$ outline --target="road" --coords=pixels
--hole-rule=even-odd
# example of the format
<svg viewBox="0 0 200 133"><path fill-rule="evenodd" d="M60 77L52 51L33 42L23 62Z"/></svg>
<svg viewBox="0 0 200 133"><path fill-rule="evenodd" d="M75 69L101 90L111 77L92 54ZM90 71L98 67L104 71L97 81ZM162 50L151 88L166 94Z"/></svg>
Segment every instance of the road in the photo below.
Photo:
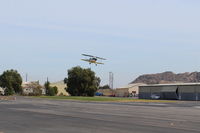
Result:
<svg viewBox="0 0 200 133"><path fill-rule="evenodd" d="M119 103L83 102L74 101L58 100L52 100L33 98L21 97L17 97L17 99L8 101L6 100L0 102L0 133L200 133L200 102L189 102L167 103Z"/></svg>

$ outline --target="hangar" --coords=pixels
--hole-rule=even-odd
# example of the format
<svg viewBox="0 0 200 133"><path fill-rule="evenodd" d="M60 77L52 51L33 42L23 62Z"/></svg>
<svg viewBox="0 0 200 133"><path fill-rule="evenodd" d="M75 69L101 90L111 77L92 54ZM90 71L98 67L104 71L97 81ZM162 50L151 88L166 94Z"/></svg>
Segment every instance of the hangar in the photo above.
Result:
<svg viewBox="0 0 200 133"><path fill-rule="evenodd" d="M180 83L178 84L165 84L149 85L139 86L139 99L151 99L176 100L189 100L196 101L200 100L200 83Z"/></svg>

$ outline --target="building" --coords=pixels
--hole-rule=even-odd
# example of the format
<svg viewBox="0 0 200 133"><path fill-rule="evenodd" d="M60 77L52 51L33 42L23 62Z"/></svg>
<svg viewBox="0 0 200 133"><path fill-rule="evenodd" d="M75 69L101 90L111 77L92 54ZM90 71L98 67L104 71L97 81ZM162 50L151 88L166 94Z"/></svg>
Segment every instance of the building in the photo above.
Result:
<svg viewBox="0 0 200 133"><path fill-rule="evenodd" d="M127 97L131 96L135 97L138 96L139 92L139 86L144 85L146 84L140 83L136 83L134 84L130 84L126 86L122 87L116 89L115 96L118 97Z"/></svg>
<svg viewBox="0 0 200 133"><path fill-rule="evenodd" d="M103 96L115 96L115 90L111 89L99 89L96 91L103 94Z"/></svg>
<svg viewBox="0 0 200 133"><path fill-rule="evenodd" d="M139 86L139 99L158 99L175 100L196 100L194 101L200 100L200 83L178 83L176 84L165 84L149 85Z"/></svg>
<svg viewBox="0 0 200 133"><path fill-rule="evenodd" d="M23 95L42 95L40 94L45 95L46 93L46 92L44 88L44 87L41 86L38 81L34 81L30 82L24 82L22 85L22 91Z"/></svg>

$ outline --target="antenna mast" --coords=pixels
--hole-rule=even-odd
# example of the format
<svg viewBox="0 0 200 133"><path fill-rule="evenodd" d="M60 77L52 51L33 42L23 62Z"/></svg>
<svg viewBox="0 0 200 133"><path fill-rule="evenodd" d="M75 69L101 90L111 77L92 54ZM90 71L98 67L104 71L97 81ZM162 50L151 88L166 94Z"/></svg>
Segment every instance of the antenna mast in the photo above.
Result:
<svg viewBox="0 0 200 133"><path fill-rule="evenodd" d="M28 80L28 74L26 72L26 83Z"/></svg>
<svg viewBox="0 0 200 133"><path fill-rule="evenodd" d="M109 72L109 86L112 90L113 88L114 75L112 72Z"/></svg>

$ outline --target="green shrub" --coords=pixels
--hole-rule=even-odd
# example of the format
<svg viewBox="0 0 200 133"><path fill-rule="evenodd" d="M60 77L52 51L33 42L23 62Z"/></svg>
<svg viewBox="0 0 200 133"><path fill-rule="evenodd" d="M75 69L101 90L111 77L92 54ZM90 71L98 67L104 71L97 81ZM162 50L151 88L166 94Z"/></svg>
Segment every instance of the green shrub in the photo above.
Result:
<svg viewBox="0 0 200 133"><path fill-rule="evenodd" d="M4 92L4 95L9 96L9 95L13 95L14 94L14 90L10 88L6 88Z"/></svg>

